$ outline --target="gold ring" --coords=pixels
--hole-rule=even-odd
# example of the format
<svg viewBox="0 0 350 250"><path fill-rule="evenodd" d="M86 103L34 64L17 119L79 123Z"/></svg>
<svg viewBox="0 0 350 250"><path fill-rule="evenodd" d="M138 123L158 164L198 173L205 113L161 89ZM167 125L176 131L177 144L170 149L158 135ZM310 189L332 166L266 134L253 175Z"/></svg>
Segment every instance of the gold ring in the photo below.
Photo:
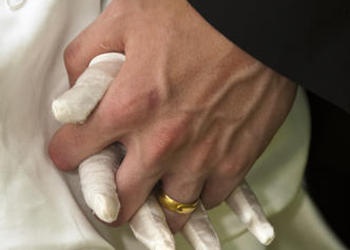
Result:
<svg viewBox="0 0 350 250"><path fill-rule="evenodd" d="M199 200L196 201L192 203L182 203L175 200L170 197L162 191L158 191L157 196L157 198L160 204L165 208L176 213L181 214L189 214L193 212L198 206L199 202Z"/></svg>

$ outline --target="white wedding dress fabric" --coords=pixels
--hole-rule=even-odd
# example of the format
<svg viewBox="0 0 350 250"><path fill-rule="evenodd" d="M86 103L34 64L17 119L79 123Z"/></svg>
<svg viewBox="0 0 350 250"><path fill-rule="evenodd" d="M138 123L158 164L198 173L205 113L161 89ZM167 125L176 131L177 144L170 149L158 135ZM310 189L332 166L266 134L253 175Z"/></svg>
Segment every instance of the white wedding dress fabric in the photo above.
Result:
<svg viewBox="0 0 350 250"><path fill-rule="evenodd" d="M0 243L0 250L41 250L64 250L109 250L113 249L142 250L147 249L136 240L128 226L112 228L102 223L96 219L83 201L77 172L64 173L56 169L48 157L47 146L51 136L60 125L55 120L51 112L51 102L69 87L62 56L65 46L84 28L100 14L103 2L94 0L0 0ZM307 159L310 136L310 123L306 97L300 88L291 112L286 121L246 178L275 227L276 233L276 240L268 247L260 245L239 221L233 212L224 204L208 212L211 220L221 240L223 249L240 249L249 250L272 249L292 250L327 249L345 249L324 223L305 191L302 184L304 170ZM185 250L191 248L181 235L177 235L177 249Z"/></svg>

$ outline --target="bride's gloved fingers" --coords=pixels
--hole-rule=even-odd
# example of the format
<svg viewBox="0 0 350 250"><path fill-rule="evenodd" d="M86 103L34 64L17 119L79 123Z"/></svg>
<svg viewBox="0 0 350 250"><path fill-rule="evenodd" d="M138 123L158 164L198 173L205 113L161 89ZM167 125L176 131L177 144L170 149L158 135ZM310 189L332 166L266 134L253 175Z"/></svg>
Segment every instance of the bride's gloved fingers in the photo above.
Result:
<svg viewBox="0 0 350 250"><path fill-rule="evenodd" d="M137 211L134 215L129 222L129 224L136 238L151 250L175 250L175 243L173 235L168 226L166 220L165 216L159 204L154 195L150 195L146 201Z"/></svg>
<svg viewBox="0 0 350 250"><path fill-rule="evenodd" d="M72 88L67 91L55 100L53 101L52 106L53 114L57 120L63 123L83 123L99 102L119 71L125 59L125 55L118 53L105 53L96 57L90 62L89 66L80 76Z"/></svg>
<svg viewBox="0 0 350 250"><path fill-rule="evenodd" d="M123 149L116 144L105 149L99 153L89 157L80 164L79 169L79 173L82 192L86 203L98 218L105 222L110 223L116 220L119 213L120 204L116 190L115 175L116 169L121 161L124 154Z"/></svg>
<svg viewBox="0 0 350 250"><path fill-rule="evenodd" d="M209 219L207 212L204 207L201 201L198 207L192 214L190 218L182 229L182 233L192 246L196 250L220 250L221 248L220 241L215 230L214 229Z"/></svg>
<svg viewBox="0 0 350 250"><path fill-rule="evenodd" d="M262 244L267 245L273 241L274 237L274 230L272 226L267 219L255 195L247 183L243 181L240 186L238 186L226 200L227 203L231 208L237 215L242 222L246 225L248 229Z"/></svg>

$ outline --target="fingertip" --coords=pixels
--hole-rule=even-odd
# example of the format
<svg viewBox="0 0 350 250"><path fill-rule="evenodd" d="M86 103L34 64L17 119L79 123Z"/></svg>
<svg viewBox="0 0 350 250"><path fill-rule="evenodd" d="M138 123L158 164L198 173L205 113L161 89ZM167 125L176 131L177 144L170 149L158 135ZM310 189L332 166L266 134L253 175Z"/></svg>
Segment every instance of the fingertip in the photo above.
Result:
<svg viewBox="0 0 350 250"><path fill-rule="evenodd" d="M89 59L85 59L82 55L82 49L80 36L71 41L71 42L65 49L63 53L63 57L65 66L67 73L70 86L73 86L75 82L77 79L88 65L90 60Z"/></svg>
<svg viewBox="0 0 350 250"><path fill-rule="evenodd" d="M136 238L150 249L169 250L175 250L175 241L173 235L169 229L163 212L155 197L152 194L148 199L135 214L131 219L129 224Z"/></svg>
<svg viewBox="0 0 350 250"><path fill-rule="evenodd" d="M201 203L198 208L191 214L191 218L189 220L186 224L182 231L182 233L189 242L193 247L194 249L211 250L217 250L221 249L221 246L219 238L210 220L206 210Z"/></svg>
<svg viewBox="0 0 350 250"><path fill-rule="evenodd" d="M120 208L120 204L118 200L113 197L109 197L101 194L97 194L95 197L95 210L96 216L102 220L108 223L112 223L113 222L117 219Z"/></svg>

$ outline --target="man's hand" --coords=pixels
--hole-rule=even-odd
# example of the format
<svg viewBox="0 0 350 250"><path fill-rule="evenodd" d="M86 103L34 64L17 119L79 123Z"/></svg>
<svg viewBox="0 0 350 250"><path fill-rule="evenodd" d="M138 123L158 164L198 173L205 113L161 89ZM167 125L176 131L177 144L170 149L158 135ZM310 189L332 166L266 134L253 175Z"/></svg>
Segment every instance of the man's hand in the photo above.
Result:
<svg viewBox="0 0 350 250"><path fill-rule="evenodd" d="M213 28L184 0L114 0L94 23L81 33L68 47L65 54L66 65L69 77L72 84L84 70L92 58L99 54L113 51L126 53L126 61L96 110L83 125L67 125L62 127L53 138L49 149L51 157L59 168L68 170L77 167L80 162L88 156L98 152L115 141L121 142L127 149L127 154L116 176L118 193L121 204L121 211L116 225L126 222L145 201L156 184L161 181L163 190L171 197L186 204L200 198L206 207L210 208L222 202L242 180L254 162L264 150L273 136L284 120L293 102L296 86L242 51ZM189 217L165 210L168 222L173 231L178 231Z"/></svg>

